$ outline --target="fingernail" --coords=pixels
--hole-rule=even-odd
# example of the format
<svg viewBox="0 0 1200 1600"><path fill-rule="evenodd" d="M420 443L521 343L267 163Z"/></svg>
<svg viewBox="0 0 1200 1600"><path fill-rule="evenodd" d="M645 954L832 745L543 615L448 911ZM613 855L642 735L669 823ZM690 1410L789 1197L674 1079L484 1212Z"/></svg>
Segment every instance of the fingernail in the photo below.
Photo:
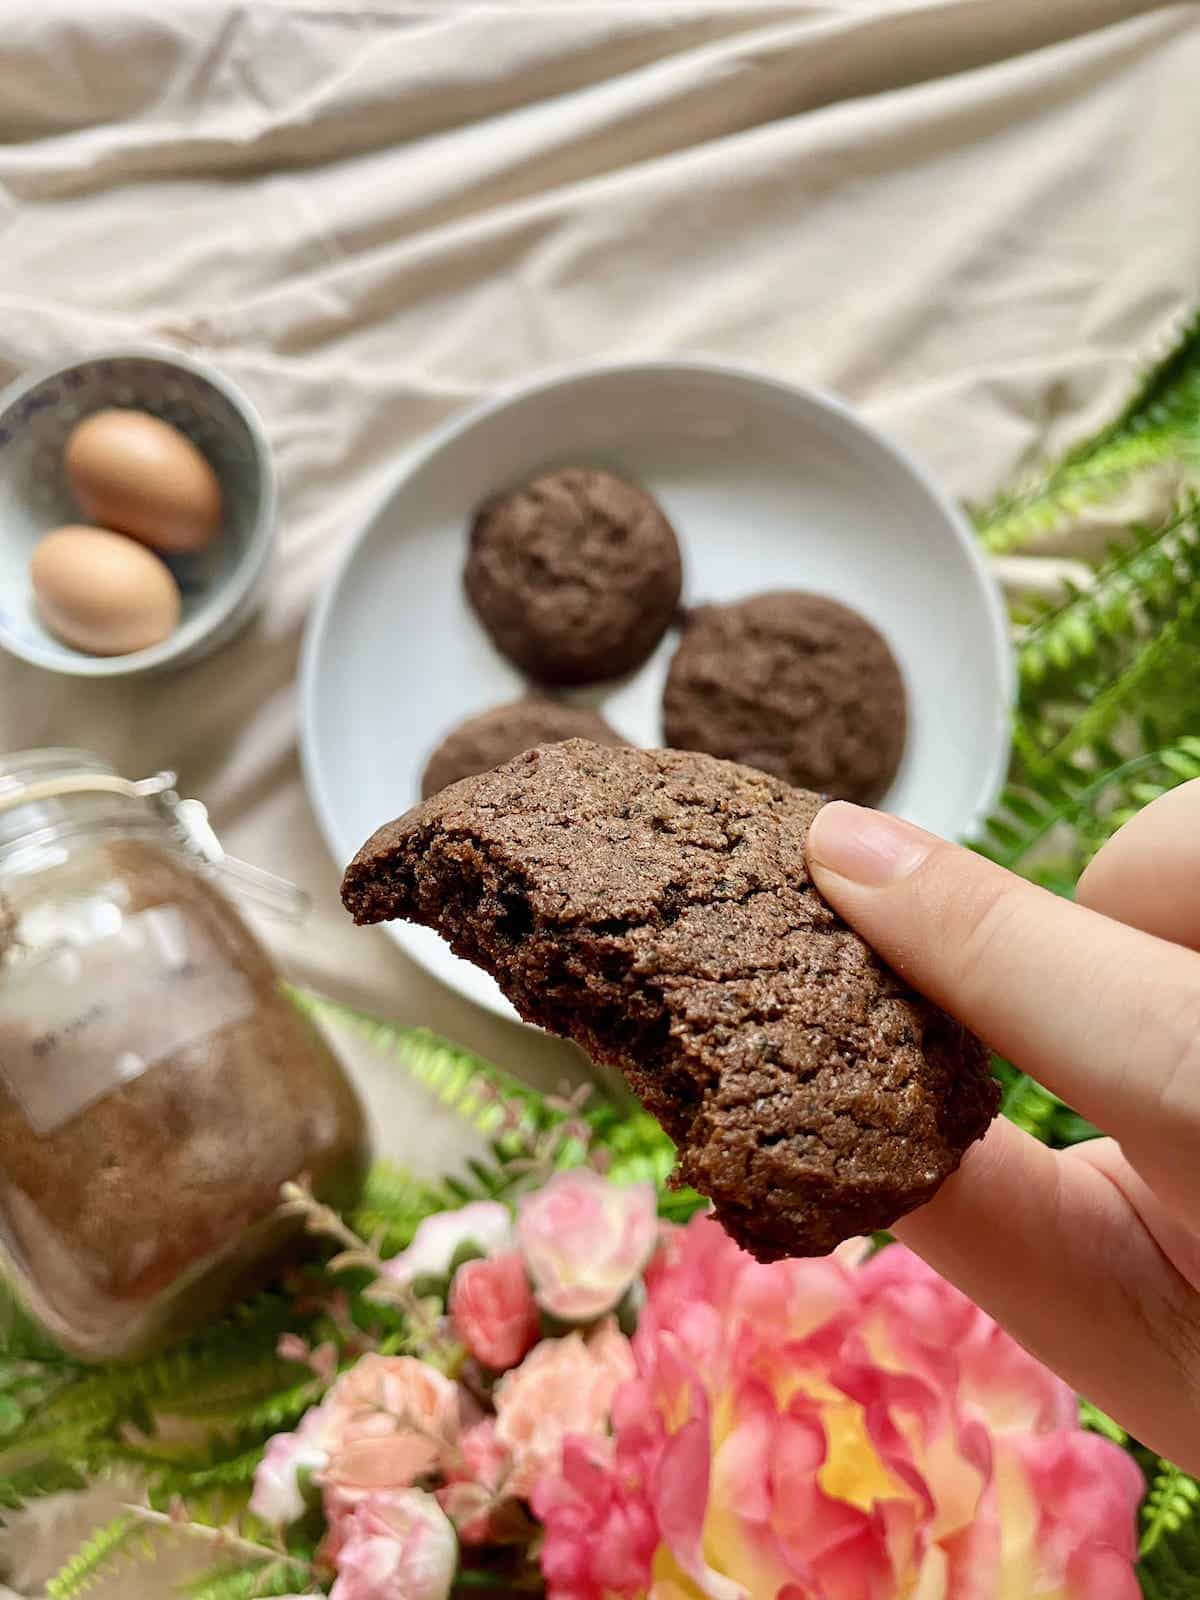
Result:
<svg viewBox="0 0 1200 1600"><path fill-rule="evenodd" d="M839 800L823 806L810 826L805 850L810 863L865 887L885 887L909 875L926 857L937 841L921 830L885 813Z"/></svg>

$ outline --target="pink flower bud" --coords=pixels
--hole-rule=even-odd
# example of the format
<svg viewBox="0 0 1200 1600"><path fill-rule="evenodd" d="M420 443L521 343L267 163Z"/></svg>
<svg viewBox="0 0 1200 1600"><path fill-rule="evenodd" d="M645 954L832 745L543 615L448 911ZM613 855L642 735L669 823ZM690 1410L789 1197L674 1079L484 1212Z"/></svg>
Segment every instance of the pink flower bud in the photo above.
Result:
<svg viewBox="0 0 1200 1600"><path fill-rule="evenodd" d="M489 1259L467 1261L455 1274L448 1307L458 1336L478 1362L496 1372L516 1366L538 1340L541 1323L530 1288L524 1262L519 1252L513 1250Z"/></svg>

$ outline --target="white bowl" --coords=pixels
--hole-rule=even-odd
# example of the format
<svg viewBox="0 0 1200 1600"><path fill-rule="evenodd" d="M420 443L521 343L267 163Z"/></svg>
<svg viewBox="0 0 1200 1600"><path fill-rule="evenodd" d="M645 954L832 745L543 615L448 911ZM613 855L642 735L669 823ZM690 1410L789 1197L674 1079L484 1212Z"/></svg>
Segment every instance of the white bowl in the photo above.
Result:
<svg viewBox="0 0 1200 1600"><path fill-rule="evenodd" d="M728 366L693 361L584 369L542 381L477 408L438 432L420 448L349 545L310 622L302 668L304 760L312 801L333 854L344 863L376 827L416 802L423 763L436 743L459 719L523 692L523 678L494 648L463 594L462 571L471 512L488 496L553 465L596 463L635 478L657 496L678 532L685 562L685 603L732 599L773 588L798 588L830 595L859 609L884 633L899 660L909 691L911 724L901 769L882 804L945 836L967 835L992 806L1005 776L1013 669L1003 602L964 517L905 453L834 397ZM661 692L676 637L670 633L648 663L632 677L575 696L598 706L625 738L650 747L661 743ZM503 1014L513 1013L490 978L457 958L431 931L397 922L389 931L412 957L460 992Z"/></svg>
<svg viewBox="0 0 1200 1600"><path fill-rule="evenodd" d="M251 404L229 380L201 363L174 353L147 349L105 352L23 378L0 394L0 645L25 660L57 672L90 677L121 677L182 665L205 655L232 636L248 618L259 596L273 542L276 499L274 472L262 424ZM193 556L168 558L184 597L180 624L168 639L148 649L114 657L94 656L65 644L43 627L35 610L29 577L29 561L37 541L55 526L86 521L70 491L62 461L66 437L83 416L110 406L144 410L162 418L190 437L212 465L222 488L224 515L221 537L207 550Z"/></svg>

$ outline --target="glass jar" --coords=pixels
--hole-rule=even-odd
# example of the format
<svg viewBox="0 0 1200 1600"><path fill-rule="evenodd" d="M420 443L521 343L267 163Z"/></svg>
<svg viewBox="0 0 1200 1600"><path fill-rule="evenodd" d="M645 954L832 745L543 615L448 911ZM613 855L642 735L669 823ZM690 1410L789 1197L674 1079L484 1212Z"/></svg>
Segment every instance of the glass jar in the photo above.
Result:
<svg viewBox="0 0 1200 1600"><path fill-rule="evenodd" d="M217 882L225 869L262 897L288 887L222 857L200 807L174 795L171 774L133 785L85 751L47 750L0 757L0 1268L30 1312L61 1345L87 1360L131 1359L222 1309L264 1275L295 1239L297 1224L279 1215L280 1185L306 1175L316 1194L338 1206L351 1201L367 1161L364 1119L357 1097L328 1046L285 997L271 962Z"/></svg>

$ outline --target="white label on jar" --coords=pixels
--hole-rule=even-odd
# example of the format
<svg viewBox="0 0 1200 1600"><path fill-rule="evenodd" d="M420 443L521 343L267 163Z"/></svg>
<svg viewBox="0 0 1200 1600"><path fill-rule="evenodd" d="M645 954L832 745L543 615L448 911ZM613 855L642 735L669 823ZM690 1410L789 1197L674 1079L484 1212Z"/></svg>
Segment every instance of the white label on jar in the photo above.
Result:
<svg viewBox="0 0 1200 1600"><path fill-rule="evenodd" d="M125 919L118 932L79 947L64 946L10 966L0 979L0 1075L38 1133L48 1133L108 1093L180 1049L253 1014L255 1003L252 987L208 937L173 906L158 906Z"/></svg>

